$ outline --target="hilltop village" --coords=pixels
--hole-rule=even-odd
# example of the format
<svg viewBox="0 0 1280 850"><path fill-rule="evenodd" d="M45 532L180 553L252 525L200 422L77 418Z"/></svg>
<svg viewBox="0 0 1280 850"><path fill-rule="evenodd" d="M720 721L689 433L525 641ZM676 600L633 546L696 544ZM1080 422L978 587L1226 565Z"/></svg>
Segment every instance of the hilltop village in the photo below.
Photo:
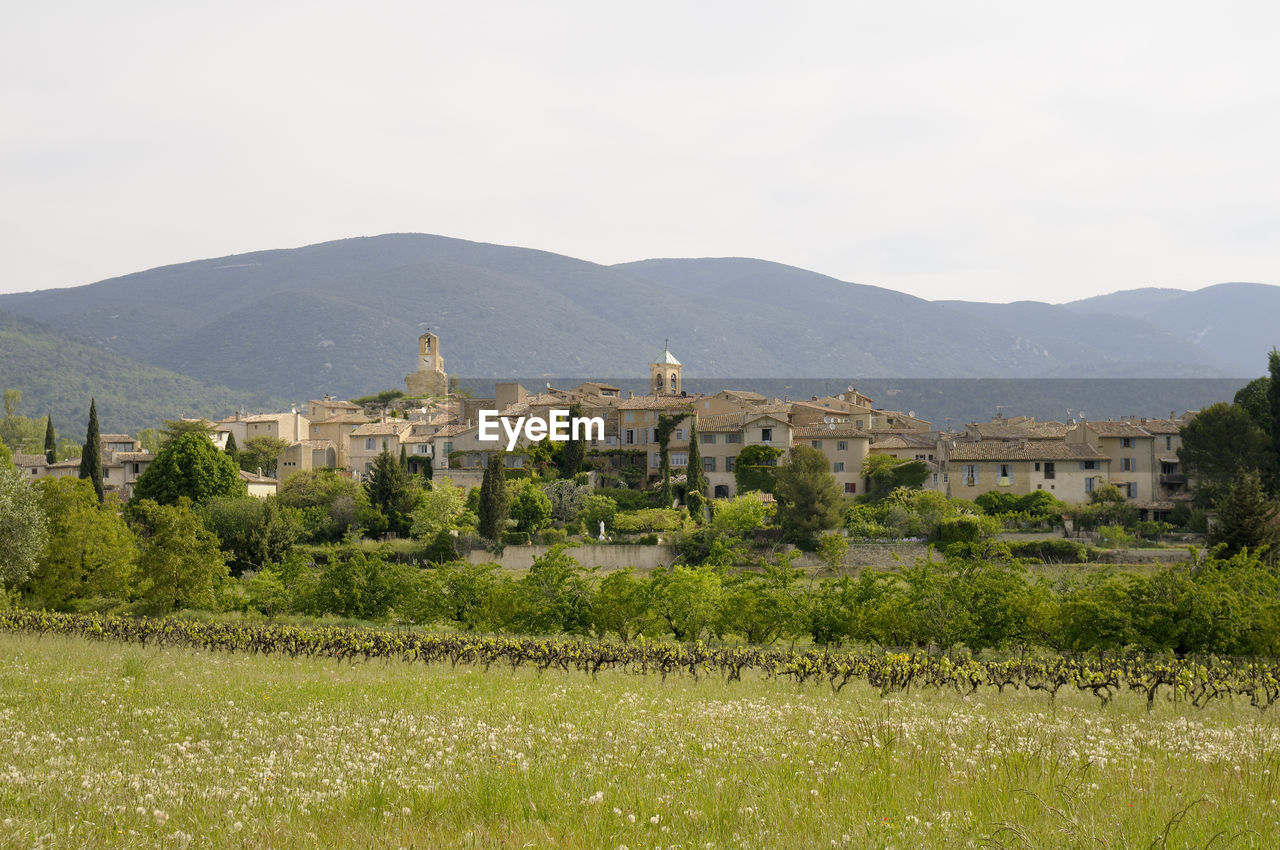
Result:
<svg viewBox="0 0 1280 850"><path fill-rule="evenodd" d="M1097 487L1114 484L1144 520L1165 520L1178 502L1190 502L1188 481L1178 462L1179 432L1192 413L1161 419L1127 418L1116 421L1038 421L1021 415L968 424L961 430L940 430L908 413L877 408L872 399L855 390L801 400L769 398L748 389L722 391L712 395L686 393L682 386L683 365L667 347L649 363L649 393L638 396L605 383L586 381L570 388L545 387L534 392L515 382L498 382L492 399L452 394L437 334L425 333L418 340L417 369L406 377L404 396L364 405L326 397L308 402L304 411L233 415L207 424L216 445L244 446L255 437L270 437L284 444L273 468L242 472L251 495L269 496L289 475L328 467L364 479L383 450L404 458L410 472L448 477L461 487L479 486L489 455L502 451L508 469L527 466L532 443L523 434L509 453L504 442L481 440L480 411L497 410L502 417L549 417L553 410L575 409L604 421L604 434L586 442L586 461L599 485L646 488L660 476L659 417L683 417L668 439L669 462L677 481L688 465L691 427L696 423L698 453L712 499L736 496L735 462L751 446L757 463L769 464L796 444L821 450L843 492L852 497L866 492L864 461L872 454L925 463L928 471L922 486L950 497L970 499L991 490L1022 496L1043 489L1062 502L1085 502ZM129 499L134 483L154 456L130 435L103 434L102 453L105 488ZM48 463L44 455L18 454L13 458L27 480L78 475L79 460Z"/></svg>

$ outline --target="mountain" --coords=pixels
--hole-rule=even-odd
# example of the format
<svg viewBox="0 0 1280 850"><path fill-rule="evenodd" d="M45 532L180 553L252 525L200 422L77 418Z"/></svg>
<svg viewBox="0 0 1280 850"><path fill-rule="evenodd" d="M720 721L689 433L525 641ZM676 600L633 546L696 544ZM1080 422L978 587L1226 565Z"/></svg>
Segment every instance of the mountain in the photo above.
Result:
<svg viewBox="0 0 1280 850"><path fill-rule="evenodd" d="M1257 376L1266 373L1266 353L1280 342L1280 331L1275 320L1280 314L1280 287L1254 283L1223 283L1191 292L1146 289L1121 292L1063 305L1079 313L1135 317L1166 330L1177 340L1199 354L1201 360L1232 375Z"/></svg>
<svg viewBox="0 0 1280 850"><path fill-rule="evenodd" d="M59 434L83 440L90 398L96 397L102 430L106 433L130 433L182 415L219 417L238 409L277 409L283 402L267 394L231 390L107 351L30 320L0 310L0 389L19 389L23 398L16 413L31 417L52 416Z"/></svg>
<svg viewBox="0 0 1280 850"><path fill-rule="evenodd" d="M158 268L71 289L0 295L0 309L43 324L88 348L173 371L229 391L298 402L327 392L344 397L402 385L415 364L416 337L430 326L440 337L448 371L465 376L642 375L666 338L691 377L778 378L795 375L844 375L850 378L1235 377L1260 374L1275 338L1265 319L1276 314L1280 288L1233 283L1200 291L1138 290L1064 305L931 302L883 288L848 282L790 266L746 258L658 259L606 266L542 251L418 234L392 234L202 260Z"/></svg>

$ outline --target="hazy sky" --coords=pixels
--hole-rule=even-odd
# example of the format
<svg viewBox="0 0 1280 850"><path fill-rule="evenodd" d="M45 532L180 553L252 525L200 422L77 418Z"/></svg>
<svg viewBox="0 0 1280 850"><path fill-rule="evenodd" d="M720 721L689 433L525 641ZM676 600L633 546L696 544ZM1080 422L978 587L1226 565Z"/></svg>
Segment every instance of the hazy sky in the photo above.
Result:
<svg viewBox="0 0 1280 850"><path fill-rule="evenodd" d="M1 292L77 285L173 262L385 232L423 232L537 248L604 263L656 257L750 255L931 298L1061 301L1140 285L1194 288L1225 281L1280 283L1280 9L1275 3L777 2L583 3L175 3L9 3L0 37Z"/></svg>

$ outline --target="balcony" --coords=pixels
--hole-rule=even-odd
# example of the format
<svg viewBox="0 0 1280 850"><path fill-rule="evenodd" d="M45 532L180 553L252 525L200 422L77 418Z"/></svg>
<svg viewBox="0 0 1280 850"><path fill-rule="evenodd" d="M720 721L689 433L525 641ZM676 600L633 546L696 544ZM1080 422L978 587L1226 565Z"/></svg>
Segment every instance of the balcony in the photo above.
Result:
<svg viewBox="0 0 1280 850"><path fill-rule="evenodd" d="M1171 473L1169 474L1161 474L1159 478L1160 484L1164 486L1182 486L1187 484L1187 475L1178 473Z"/></svg>

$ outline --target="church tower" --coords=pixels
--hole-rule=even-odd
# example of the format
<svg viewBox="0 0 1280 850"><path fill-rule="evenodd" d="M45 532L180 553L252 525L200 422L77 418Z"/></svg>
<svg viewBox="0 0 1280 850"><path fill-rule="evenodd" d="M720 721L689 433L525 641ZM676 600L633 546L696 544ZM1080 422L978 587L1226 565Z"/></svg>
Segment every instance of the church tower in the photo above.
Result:
<svg viewBox="0 0 1280 850"><path fill-rule="evenodd" d="M650 364L651 382L650 380L651 393L655 395L680 395L682 391L681 380L682 364L669 352L669 345L664 344L664 350L660 357Z"/></svg>
<svg viewBox="0 0 1280 850"><path fill-rule="evenodd" d="M417 370L405 377L407 396L414 398L433 396L446 396L448 391L448 377L444 370L443 359L440 353L438 336L428 331L419 337L419 348L417 362Z"/></svg>

